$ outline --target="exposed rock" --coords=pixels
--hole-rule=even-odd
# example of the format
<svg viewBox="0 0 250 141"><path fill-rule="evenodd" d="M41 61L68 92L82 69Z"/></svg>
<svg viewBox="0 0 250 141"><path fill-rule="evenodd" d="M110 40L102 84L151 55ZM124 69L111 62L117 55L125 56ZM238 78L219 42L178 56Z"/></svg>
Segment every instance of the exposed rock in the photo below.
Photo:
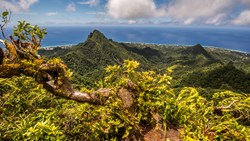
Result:
<svg viewBox="0 0 250 141"><path fill-rule="evenodd" d="M178 130L176 129L171 128L169 127L166 132L166 137L164 137L164 131L162 127L164 126L160 124L157 124L155 128L150 130L149 132L144 135L144 140L147 141L166 141L167 138L170 141L183 141L180 138L180 134Z"/></svg>
<svg viewBox="0 0 250 141"><path fill-rule="evenodd" d="M147 141L166 141L166 139L164 139L164 132L160 129L155 128L155 129L150 130L146 135L145 133L144 140Z"/></svg>
<svg viewBox="0 0 250 141"><path fill-rule="evenodd" d="M170 141L183 141L180 138L180 134L177 128L169 122L167 120L167 130L165 134L164 133L163 122L162 122L163 120L161 116L157 113L155 114L153 114L153 118L155 119L156 123L155 127L148 131L144 136L144 140L147 141L166 141L168 139Z"/></svg>
<svg viewBox="0 0 250 141"><path fill-rule="evenodd" d="M110 95L111 91L111 89L106 88L103 88L99 89L93 93L95 94L99 93L100 94L104 97L108 97Z"/></svg>
<svg viewBox="0 0 250 141"><path fill-rule="evenodd" d="M133 93L129 91L125 88L121 88L118 93L118 94L122 100L123 102L123 108L130 108L133 104L133 96L132 98Z"/></svg>

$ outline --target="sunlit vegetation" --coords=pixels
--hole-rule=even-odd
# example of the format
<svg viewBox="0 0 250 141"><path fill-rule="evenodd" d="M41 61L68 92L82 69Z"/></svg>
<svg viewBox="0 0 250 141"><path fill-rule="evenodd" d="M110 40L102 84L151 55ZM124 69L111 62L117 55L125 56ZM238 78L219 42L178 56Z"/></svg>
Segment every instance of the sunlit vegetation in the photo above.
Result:
<svg viewBox="0 0 250 141"><path fill-rule="evenodd" d="M185 88L176 94L169 86L171 79L168 72L162 75L151 71L141 72L135 71L139 64L133 61L125 61L122 66L117 65L107 67L106 71L110 74L97 84L101 87L113 88L113 93L103 105L93 105L86 103L80 103L70 100L63 99L52 95L35 82L33 78L24 76L16 77L9 79L0 79L0 85L1 95L0 104L1 124L0 128L1 140L6 140L10 139L15 140L39 140L43 139L48 140L78 140L82 139L89 140L120 140L131 139L141 137L146 134L142 129L155 128L156 124L162 124L166 133L168 129L167 122L173 124L180 132L179 138L187 140L249 140L250 126L249 128L250 108L250 96L246 94L240 94L229 91L222 92L214 94L212 100L208 100L200 95L195 88ZM154 119L159 113L161 120ZM82 91L94 91L83 88ZM121 93L118 91L126 91Z"/></svg>
<svg viewBox="0 0 250 141"><path fill-rule="evenodd" d="M70 80L72 73L60 58L54 58L48 59L38 56L37 51L40 46L40 40L45 31L21 21L14 31L16 39L11 39L13 43L9 43L7 39L4 42L6 48L8 45L13 45L12 50L7 48L7 54L1 50L0 75L0 140L34 140L36 141L45 140L53 141L62 140L149 140L158 138L162 140L185 140L189 141L198 140L231 140L250 141L250 95L244 90L245 86L241 88L242 85L237 82L233 83L237 78L235 76L244 78L247 85L249 80L244 77L248 74L241 73L230 64L217 70L203 70L204 75L212 74L216 74L216 78L219 74L224 73L226 78L230 77L232 73L227 74L227 68L234 74L232 82L228 81L228 85L224 86L206 83L208 87L214 86L216 90L211 90L196 82L194 87L186 87L185 83L189 84L192 80L182 81L175 81L177 74L181 74L181 69L188 73L179 78L180 80L190 78L195 79L199 76L192 77L195 72L199 71L199 68L195 68L191 71L186 71L193 67L196 62L201 60L208 64L212 62L213 66L221 65L199 45L188 50L201 56L195 59L191 54L178 61L177 65L164 68L158 68L159 64L153 67L147 66L154 64L154 61L163 59L163 54L154 49L134 49L129 53L124 44L121 52L114 50L123 45L108 40L99 34L92 34L89 41L84 44L97 46L100 50L92 50L103 54L95 56L96 59L104 61L101 65L103 68L101 77L87 81L82 77L78 79L73 78L73 82L77 81L80 92L74 93ZM90 98L90 101L81 101L70 96L75 95L85 95ZM44 82L48 83L48 80L53 80L52 90L47 88ZM31 51L22 44L27 41L33 51ZM20 50L25 49L23 55L15 52L19 46ZM63 95L66 93L63 88L70 88L70 95ZM104 52L100 51L103 47L108 47L113 46ZM149 56L148 50L153 51L156 56ZM81 46L79 44L77 53L81 54ZM72 68L77 70L79 66L74 66L74 64L70 64ZM31 36L31 40L25 37L33 34L39 36ZM27 31L17 29L26 29L30 29L30 33L26 34ZM111 59L104 55L110 53L111 49ZM78 70L78 75L87 70ZM1 17L6 17L9 13L3 13ZM203 76L200 81L206 78L210 81L209 77ZM219 81L211 80L211 83L220 83ZM141 51L142 57L135 53ZM97 63L89 61L89 65L94 64ZM191 61L184 60L192 57ZM73 54L69 53L67 59ZM162 65L167 62L162 61ZM199 64L200 67L205 64ZM98 71L99 67L94 69ZM15 73L9 73L14 70ZM9 74L9 77L3 74ZM89 71L93 69L91 66Z"/></svg>

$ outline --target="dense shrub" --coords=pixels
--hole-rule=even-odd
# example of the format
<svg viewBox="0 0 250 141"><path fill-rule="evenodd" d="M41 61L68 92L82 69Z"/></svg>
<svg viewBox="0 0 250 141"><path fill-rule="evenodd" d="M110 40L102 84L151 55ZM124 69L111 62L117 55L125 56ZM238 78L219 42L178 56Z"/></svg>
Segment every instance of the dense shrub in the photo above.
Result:
<svg viewBox="0 0 250 141"><path fill-rule="evenodd" d="M169 87L171 80L170 74L171 70L167 70L166 74L158 74L152 71L140 72L136 71L139 63L132 61L125 61L123 65L107 66L106 71L109 75L105 77L102 81L97 82L98 87L112 88L112 93L104 105L93 105L86 103L79 103L75 101L65 99L52 95L35 82L33 78L22 76L9 79L0 79L0 140L122 140L143 137L143 130L147 128L154 128L155 124L154 114L159 114L162 119L162 123L165 131L168 129L167 122L171 122L175 127L179 129L180 135L184 140L250 140L250 129L249 125L250 111L250 96L246 94L239 94L228 91L214 94L210 101L201 96L195 88L186 88L175 94L174 90ZM124 107L124 102L119 93L120 88L128 89L133 99L133 104L129 107ZM82 88L82 91L94 91L90 89Z"/></svg>

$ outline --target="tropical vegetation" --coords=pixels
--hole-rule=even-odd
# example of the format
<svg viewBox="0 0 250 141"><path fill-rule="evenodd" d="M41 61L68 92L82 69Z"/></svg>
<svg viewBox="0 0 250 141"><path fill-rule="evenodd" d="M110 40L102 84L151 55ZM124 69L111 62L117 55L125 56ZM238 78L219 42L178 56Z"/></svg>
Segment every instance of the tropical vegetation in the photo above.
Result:
<svg viewBox="0 0 250 141"><path fill-rule="evenodd" d="M20 21L14 30L13 39L4 39L5 50L1 49L0 80L0 140L154 140L185 140L189 141L198 140L250 140L250 97L249 92L242 83L249 83L247 71L235 68L232 63L223 64L224 60L218 60L198 45L192 48L176 50L187 56L175 54L175 57L164 56L168 48L164 48L161 52L153 47L139 48L132 48L133 44L122 44L108 40L97 31L91 34L87 41L72 48L53 50L48 53L44 50L40 52L50 58L40 57L37 53L40 46L40 42L46 32L42 29ZM100 76L94 76L86 80L87 76L80 75L87 73L91 74L93 69L98 72L101 67ZM82 101L71 96L75 94L83 95L91 97L89 101ZM77 58L86 50L96 53L96 56L84 55L85 59ZM225 78L222 77L233 78L228 81L227 86L220 84ZM79 59L86 61L90 64L83 63L84 67L74 61ZM61 53L62 60L49 53ZM5 12L0 16L4 19L9 14ZM226 74L217 80L218 74ZM73 77L71 82L71 74L70 67L73 71ZM245 63L241 66L245 67L250 64ZM202 73L198 76L193 75L198 72ZM70 96L64 90L72 92ZM15 53L18 49L24 52ZM74 90L70 84L74 82ZM110 56L105 59L105 53ZM86 48L85 44L93 48ZM200 79L194 82L192 81L200 77ZM244 78L238 80L237 76ZM238 73L226 73L233 71ZM65 60L66 65L61 61ZM15 46L10 49L10 45ZM167 61L171 65L166 65ZM103 63L98 64L99 60Z"/></svg>

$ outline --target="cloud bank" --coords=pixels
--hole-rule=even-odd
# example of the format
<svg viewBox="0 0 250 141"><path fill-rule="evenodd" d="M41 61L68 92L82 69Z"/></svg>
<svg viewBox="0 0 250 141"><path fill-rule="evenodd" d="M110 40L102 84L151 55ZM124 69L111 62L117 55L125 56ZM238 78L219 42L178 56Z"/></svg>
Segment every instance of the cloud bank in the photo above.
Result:
<svg viewBox="0 0 250 141"><path fill-rule="evenodd" d="M214 25L250 25L250 0L170 0L162 4L161 6L157 5L156 0L108 0L106 5L107 13L112 17L118 19L124 19L130 21L134 21L142 19L151 18L157 18L161 17L161 19L168 19L169 23L187 24L187 25L191 24Z"/></svg>
<svg viewBox="0 0 250 141"><path fill-rule="evenodd" d="M166 16L182 22L185 24L194 24L194 23L198 24L219 25L223 25L232 23L231 21L238 18L241 15L240 12L245 12L243 11L250 8L250 0L176 0L176 1L169 2ZM239 9L238 7L243 7Z"/></svg>
<svg viewBox="0 0 250 141"><path fill-rule="evenodd" d="M237 25L250 25L250 10L246 10L242 12L241 12L239 16L232 21L232 24Z"/></svg>
<svg viewBox="0 0 250 141"><path fill-rule="evenodd" d="M165 10L161 9L156 7L156 5L153 0L108 0L108 2L106 6L109 15L115 18L121 18L131 20L140 18L153 17L160 17L164 15L165 15Z"/></svg>
<svg viewBox="0 0 250 141"><path fill-rule="evenodd" d="M0 0L0 9L5 10L9 10L15 12L24 11L28 11L30 7L31 6L39 1L37 0Z"/></svg>

